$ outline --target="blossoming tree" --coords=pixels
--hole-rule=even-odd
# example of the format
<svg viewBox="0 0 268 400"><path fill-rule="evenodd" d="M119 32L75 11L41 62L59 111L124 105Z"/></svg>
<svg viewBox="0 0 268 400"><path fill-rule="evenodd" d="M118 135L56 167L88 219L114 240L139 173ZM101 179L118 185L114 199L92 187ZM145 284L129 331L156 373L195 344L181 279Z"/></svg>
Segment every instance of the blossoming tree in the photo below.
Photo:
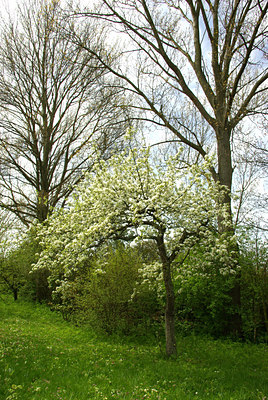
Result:
<svg viewBox="0 0 268 400"><path fill-rule="evenodd" d="M175 316L175 296L172 278L172 269L179 265L197 242L204 241L211 242L210 238L216 235L216 222L218 213L224 211L219 209L219 198L222 192L212 179L209 170L209 162L205 162L201 167L184 167L179 159L179 155L161 163L155 161L149 148L127 150L124 154L116 155L108 162L100 161L91 172L86 175L69 204L68 209L53 215L39 231L40 240L43 247L43 251L35 268L49 267L52 271L60 270L62 276L66 277L86 261L91 253L102 243L107 240L155 240L161 263L166 296L165 322L166 352L169 357L177 353L174 322ZM229 261L228 247L224 240L217 243L222 262L227 265Z"/></svg>

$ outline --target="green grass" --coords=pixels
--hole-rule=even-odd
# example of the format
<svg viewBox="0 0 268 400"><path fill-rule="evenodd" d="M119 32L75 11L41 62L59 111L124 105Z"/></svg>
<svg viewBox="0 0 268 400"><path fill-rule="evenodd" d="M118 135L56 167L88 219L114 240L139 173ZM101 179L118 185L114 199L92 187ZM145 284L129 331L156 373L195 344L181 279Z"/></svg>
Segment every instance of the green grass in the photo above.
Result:
<svg viewBox="0 0 268 400"><path fill-rule="evenodd" d="M124 399L195 400L207 399L214 400L263 400L268 398L268 359L266 346L212 340L195 336L178 338L179 356L177 360L167 360L161 351L158 343L142 344L123 338L107 338L81 328L77 328L65 322L56 314L51 312L44 306L37 306L21 302L16 303L0 299L0 400L61 400Z"/></svg>

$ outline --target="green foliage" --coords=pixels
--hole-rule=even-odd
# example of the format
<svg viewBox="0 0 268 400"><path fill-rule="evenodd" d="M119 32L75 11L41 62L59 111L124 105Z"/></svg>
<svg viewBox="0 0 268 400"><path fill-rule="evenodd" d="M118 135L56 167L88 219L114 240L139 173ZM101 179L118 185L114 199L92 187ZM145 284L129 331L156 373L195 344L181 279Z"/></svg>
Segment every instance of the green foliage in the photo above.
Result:
<svg viewBox="0 0 268 400"><path fill-rule="evenodd" d="M141 260L136 251L130 248L126 249L120 245L115 248L106 248L99 252L91 264L91 270L89 278L84 286L84 294L81 300L82 307L96 325L100 326L108 332L122 331L126 332L134 328L138 318L137 311L131 301L131 297L136 283L139 277L138 271L141 265Z"/></svg>
<svg viewBox="0 0 268 400"><path fill-rule="evenodd" d="M95 256L88 260L87 265L70 275L61 280L54 276L50 276L50 282L52 289L54 286L53 297L54 308L60 311L65 319L74 321L75 323L89 324L95 328L100 328L110 333L120 332L129 333L135 331L137 333L138 325L142 330L152 321L154 314L159 311L159 304L157 295L154 290L149 289L144 283L144 267L141 254L139 250L119 243L111 245L104 246L96 252Z"/></svg>
<svg viewBox="0 0 268 400"><path fill-rule="evenodd" d="M241 255L240 259L241 269L241 291L242 313L244 335L246 339L254 341L267 340L268 334L268 278L267 274L268 256L268 247L266 242L256 237L254 240L248 240L241 245Z"/></svg>
<svg viewBox="0 0 268 400"><path fill-rule="evenodd" d="M268 332L267 315L268 300L267 269L267 246L264 241L255 242L248 236L243 235L243 242L240 240L240 260L235 272L232 265L228 268L221 258L217 257L209 251L213 246L204 247L205 243L200 242L198 246L194 247L178 269L174 271L178 318L177 325L178 330L187 334L193 331L218 337L228 334L228 321L235 311L232 306L231 295L235 282L239 282L241 297L242 334L244 339L252 341L265 341ZM176 261L180 264L180 258ZM215 240L219 240L215 235Z"/></svg>
<svg viewBox="0 0 268 400"><path fill-rule="evenodd" d="M31 245L29 242L25 241L14 243L13 241L11 248L9 243L3 243L4 249L1 255L0 268L0 281L3 286L2 290L12 291L15 301L17 298L19 292L27 290L26 288L28 284L29 278L29 273L31 269L31 265L34 260L32 256Z"/></svg>
<svg viewBox="0 0 268 400"><path fill-rule="evenodd" d="M5 293L6 292L12 292L14 300L17 300L19 290L25 285L27 281L26 279L27 273L18 262L17 254L12 254L6 258L2 256L0 260L0 291Z"/></svg>
<svg viewBox="0 0 268 400"><path fill-rule="evenodd" d="M233 263L227 264L225 259L217 255L215 251L216 246L221 246L221 238L216 235L214 237L214 245L200 241L199 244L188 253L184 261L177 270L174 271L175 288L177 295L178 328L182 331L188 333L191 331L200 332L218 337L224 335L227 330L227 325L232 315L232 303L230 293L236 278L236 273ZM180 258L176 262L180 264Z"/></svg>
<svg viewBox="0 0 268 400"><path fill-rule="evenodd" d="M233 276L229 277L223 276L215 271L209 270L198 273L188 273L186 264L176 283L176 288L178 288L177 302L178 316L178 326L188 334L192 331L212 335L216 337L222 336L226 333L228 321L232 315L232 306L231 302L230 291L233 285Z"/></svg>
<svg viewBox="0 0 268 400"><path fill-rule="evenodd" d="M159 343L151 342L141 344L136 338L127 342L125 337L106 337L88 330L75 327L65 322L55 313L51 313L47 307L19 301L15 303L6 299L0 302L0 329L1 333L0 342L0 398L4 400L16 399L21 400L99 400L121 399L128 400L138 399L163 400L249 400L264 400L268 395L267 376L267 347L263 345L232 343L228 341L216 341L196 336L178 337L179 358L175 360L167 360L159 350Z"/></svg>
<svg viewBox="0 0 268 400"><path fill-rule="evenodd" d="M48 272L45 270L32 272L32 265L37 262L39 256L40 248L35 236L36 233L34 225L28 231L28 232L20 237L13 236L12 240L6 241L2 243L0 265L0 284L1 282L3 292L11 291L15 299L19 296L40 301L49 299L48 280L47 282Z"/></svg>

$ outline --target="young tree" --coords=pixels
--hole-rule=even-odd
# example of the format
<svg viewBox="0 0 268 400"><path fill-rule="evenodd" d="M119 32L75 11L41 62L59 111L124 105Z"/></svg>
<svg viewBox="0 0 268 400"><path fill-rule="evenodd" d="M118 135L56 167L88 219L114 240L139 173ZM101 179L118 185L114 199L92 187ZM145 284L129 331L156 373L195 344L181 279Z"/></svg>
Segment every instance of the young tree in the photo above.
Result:
<svg viewBox="0 0 268 400"><path fill-rule="evenodd" d="M110 159L108 163L100 162L78 187L72 201L69 202L69 209L52 216L47 225L40 230L40 239L43 250L35 268L48 268L61 271L64 278L85 263L91 253L102 243L108 239L133 241L134 240L153 240L156 245L161 263L166 295L165 324L166 338L166 351L168 356L176 354L176 345L174 321L175 317L175 296L172 278L172 269L182 262L196 242L204 240L207 246L214 245L214 254L219 253L222 264L230 267L230 255L227 250L228 242L217 240L215 219L223 209L218 209L218 199L222 194L211 178L207 165L203 166L204 177L198 167L182 168L178 155L169 159L164 165L153 163L148 149L133 150Z"/></svg>
<svg viewBox="0 0 268 400"><path fill-rule="evenodd" d="M52 208L63 204L82 174L82 170L90 168L93 162L96 146L105 158L118 137L125 131L125 127L119 120L121 111L115 112L113 106L117 96L116 91L109 90L102 85L107 71L95 56L84 52L68 41L63 33L66 22L58 1L32 0L19 6L15 17L3 23L1 31L0 58L0 150L2 189L1 206L13 212L26 225L36 218L40 221L44 221ZM93 47L97 47L102 44L96 26L87 24L83 26ZM80 27L77 23L75 28L78 33Z"/></svg>
<svg viewBox="0 0 268 400"><path fill-rule="evenodd" d="M211 129L212 136L217 147L217 167L212 169L213 179L228 188L222 202L228 206L229 219L231 222L231 196L233 172L232 157L232 139L240 122L247 118L267 113L267 54L266 50L267 38L267 15L268 5L265 0L191 0L181 1L165 0L161 1L137 0L130 1L100 0L98 8L83 14L107 20L119 35L125 34L128 38L126 51L127 59L123 59L124 63L118 63L117 68L108 66L105 53L95 53L85 47L90 54L95 54L103 64L114 74L122 79L126 88L139 96L142 102L135 106L146 112L145 118L150 119L158 125L166 128L184 144L198 152L202 158L206 156L208 149L199 134L200 129L185 129L185 117L181 107L185 98L189 100ZM222 230L226 229L223 223Z"/></svg>

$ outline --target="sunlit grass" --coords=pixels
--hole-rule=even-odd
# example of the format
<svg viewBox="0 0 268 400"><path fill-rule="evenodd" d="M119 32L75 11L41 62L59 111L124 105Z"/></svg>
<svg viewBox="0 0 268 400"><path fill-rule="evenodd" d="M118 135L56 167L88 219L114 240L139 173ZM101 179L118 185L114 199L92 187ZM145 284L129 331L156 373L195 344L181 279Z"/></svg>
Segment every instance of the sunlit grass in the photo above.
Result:
<svg viewBox="0 0 268 400"><path fill-rule="evenodd" d="M138 400L142 399L177 400L209 399L240 400L268 400L268 355L266 346L212 340L194 336L178 338L179 356L177 360L167 360L160 350L159 343L143 344L123 338L107 338L69 324L43 306L35 306L31 304L0 300L0 400L64 400L121 399Z"/></svg>

